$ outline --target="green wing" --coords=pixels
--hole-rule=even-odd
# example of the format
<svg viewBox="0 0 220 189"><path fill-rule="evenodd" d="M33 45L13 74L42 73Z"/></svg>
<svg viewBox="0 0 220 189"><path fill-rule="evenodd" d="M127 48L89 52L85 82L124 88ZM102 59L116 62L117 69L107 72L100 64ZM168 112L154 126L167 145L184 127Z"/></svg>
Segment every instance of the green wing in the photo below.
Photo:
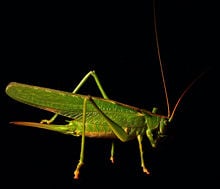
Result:
<svg viewBox="0 0 220 189"><path fill-rule="evenodd" d="M81 127L82 120L83 104L84 100L87 96L85 95L75 94L68 92L61 91L47 88L24 84L12 82L6 87L6 93L12 98L18 101L37 108L56 113L63 116L70 118L72 120L76 120L78 127ZM121 103L112 100L96 97L92 97L92 98L99 108L111 119L119 125L125 128L134 128L143 127L145 124L145 116L152 116L152 113L138 108ZM105 120L97 111L92 104L88 101L87 105L86 116L86 120L87 124L92 124L91 131L96 131L100 132L101 125L103 127L103 131L108 132L109 128ZM90 132L89 127L86 131Z"/></svg>

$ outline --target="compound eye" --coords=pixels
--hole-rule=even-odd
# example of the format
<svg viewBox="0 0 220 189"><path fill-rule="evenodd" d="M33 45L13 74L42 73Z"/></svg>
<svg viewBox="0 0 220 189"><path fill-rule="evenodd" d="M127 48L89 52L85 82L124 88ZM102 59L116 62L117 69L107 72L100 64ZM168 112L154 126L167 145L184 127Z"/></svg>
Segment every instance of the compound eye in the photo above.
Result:
<svg viewBox="0 0 220 189"><path fill-rule="evenodd" d="M163 125L167 125L168 123L168 119L165 118L161 119L162 126Z"/></svg>

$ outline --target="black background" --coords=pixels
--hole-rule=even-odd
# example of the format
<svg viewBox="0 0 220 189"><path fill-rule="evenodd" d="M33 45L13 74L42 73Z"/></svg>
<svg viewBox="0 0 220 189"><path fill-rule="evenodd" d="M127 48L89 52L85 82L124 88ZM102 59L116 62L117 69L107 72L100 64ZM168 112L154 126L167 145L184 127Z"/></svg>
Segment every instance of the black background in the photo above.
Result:
<svg viewBox="0 0 220 189"><path fill-rule="evenodd" d="M80 143L80 138L73 137L38 129L12 126L7 122L17 120L38 121L44 118L49 118L53 114L33 108L10 99L4 92L5 88L9 82L14 81L68 91L72 91L84 75L91 70L95 69L109 98L131 105L151 110L153 106L158 107L162 114L167 114L166 105L161 78L156 47L153 20L153 10L151 1L137 1L133 2L123 1L100 1L92 2L78 1L70 4L61 2L41 3L9 3L2 6L2 39L0 84L1 90L1 135L2 179L8 188L12 186L23 187L31 187L35 186L44 187L48 186L56 188L92 187L125 186L134 184L138 187L152 187L160 185L168 187L188 186L192 184L212 184L219 177L217 171L218 134L217 130L219 126L218 115L218 71L215 66L218 61L217 18L216 6L210 1L156 1L157 26L161 55L163 63L171 109L186 86L198 75L204 71L208 71L185 96L179 106L169 130L169 137L156 149L151 149L146 137L143 142L144 146L146 163L152 173L151 177L144 175L140 167L139 154L137 141L131 141L126 143L116 142L115 157L115 165L111 164L109 160L110 147L111 141L98 139L86 139L85 165L81 170L80 180L76 181L72 179L73 171L79 159ZM80 93L100 96L92 78L82 89Z"/></svg>

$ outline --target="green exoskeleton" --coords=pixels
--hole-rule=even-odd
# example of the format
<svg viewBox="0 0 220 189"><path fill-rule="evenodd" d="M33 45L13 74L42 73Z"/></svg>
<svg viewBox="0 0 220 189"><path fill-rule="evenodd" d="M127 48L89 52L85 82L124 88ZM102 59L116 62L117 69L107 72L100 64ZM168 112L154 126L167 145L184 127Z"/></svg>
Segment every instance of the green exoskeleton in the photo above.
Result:
<svg viewBox="0 0 220 189"><path fill-rule="evenodd" d="M125 104L109 99L104 90L95 71L88 72L83 78L72 93L36 86L12 82L6 87L6 93L12 98L18 101L34 107L55 113L55 114L50 120L42 120L40 123L19 121L10 122L13 124L41 128L62 133L81 137L81 149L79 161L74 172L74 178L78 180L80 169L84 162L84 155L85 137L104 138L117 138L123 142L125 142L136 138L138 141L140 153L140 162L144 173L151 174L144 162L142 143L143 136L147 136L153 148L156 147L159 140L165 136L165 132L169 122L172 120L177 107L184 95L199 77L194 80L184 91L171 112L170 111L168 99L160 55L156 29L156 23L155 26L156 41L160 66L164 87L167 103L168 115L161 115L157 114L157 108L153 108L152 111L149 111ZM102 98L78 94L79 90L91 75L95 82L102 95ZM63 125L57 125L52 123L58 115L62 115L71 119ZM114 143L112 143L110 159L114 163ZM154 13L154 20L155 18L155 11Z"/></svg>
<svg viewBox="0 0 220 189"><path fill-rule="evenodd" d="M166 116L157 114L156 112L157 108L153 108L152 112L108 99L107 95L103 89L95 71L90 71L82 80L72 93L47 88L24 84L13 82L9 83L6 89L6 93L12 98L23 103L48 111L56 113L50 120L42 120L40 123L19 121L11 122L12 124L35 127L46 129L76 136L81 136L81 146L80 159L74 174L76 180L79 176L79 171L84 161L84 153L85 137L106 138L117 138L124 142L137 138L139 144L141 164L143 171L147 174L151 173L146 167L144 161L142 146L142 139L146 134L153 148L157 146L159 139L165 136L165 131L168 124L172 119L177 106L186 91L184 91L178 101L171 115ZM93 76L102 94L103 98L76 94L79 89L88 78L89 76ZM67 124L63 125L50 124L53 122L57 115L65 116L71 119ZM110 158L113 163L114 161L114 143L112 143L111 155ZM194 80L187 89L196 81Z"/></svg>

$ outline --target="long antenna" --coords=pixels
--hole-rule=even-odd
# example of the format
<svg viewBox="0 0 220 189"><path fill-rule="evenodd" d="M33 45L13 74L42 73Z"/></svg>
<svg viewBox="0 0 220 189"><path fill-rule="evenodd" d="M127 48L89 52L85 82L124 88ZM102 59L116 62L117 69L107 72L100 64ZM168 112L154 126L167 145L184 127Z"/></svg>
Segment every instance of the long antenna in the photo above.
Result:
<svg viewBox="0 0 220 189"><path fill-rule="evenodd" d="M167 106L168 117L170 117L170 107L168 97L167 89L164 75L163 71L163 67L160 55L160 51L158 39L157 27L156 20L155 0L153 0L153 8L154 24L155 36L157 51L159 61L161 74L162 78L163 86L165 94L165 95Z"/></svg>
<svg viewBox="0 0 220 189"><path fill-rule="evenodd" d="M168 121L170 122L173 118L175 112L180 102L184 96L189 90L196 82L198 80L206 73L205 71L203 72L194 79L186 88L182 93L178 100L177 101L173 109L172 113L170 117L167 117L170 119Z"/></svg>

